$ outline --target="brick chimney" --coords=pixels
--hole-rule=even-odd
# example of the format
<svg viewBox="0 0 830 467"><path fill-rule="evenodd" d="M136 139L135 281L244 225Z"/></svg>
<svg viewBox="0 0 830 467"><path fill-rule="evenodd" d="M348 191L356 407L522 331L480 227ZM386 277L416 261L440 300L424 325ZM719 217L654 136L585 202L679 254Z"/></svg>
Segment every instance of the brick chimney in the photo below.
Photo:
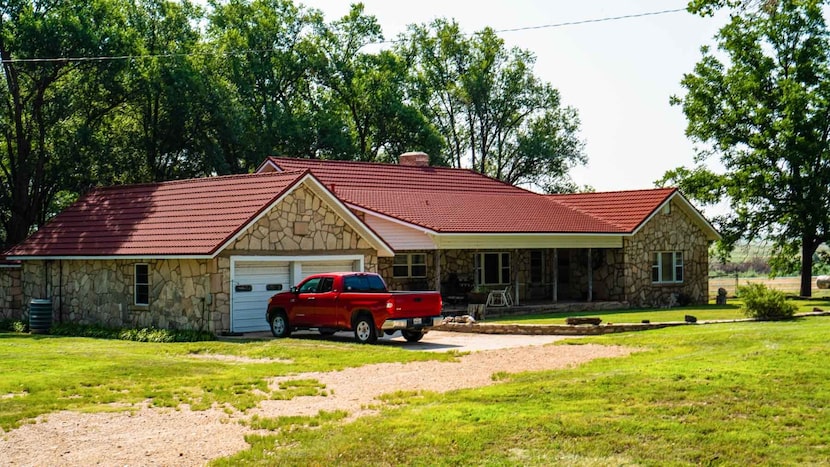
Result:
<svg viewBox="0 0 830 467"><path fill-rule="evenodd" d="M405 166L430 167L429 159L429 155L423 152L407 152L399 155L399 165Z"/></svg>

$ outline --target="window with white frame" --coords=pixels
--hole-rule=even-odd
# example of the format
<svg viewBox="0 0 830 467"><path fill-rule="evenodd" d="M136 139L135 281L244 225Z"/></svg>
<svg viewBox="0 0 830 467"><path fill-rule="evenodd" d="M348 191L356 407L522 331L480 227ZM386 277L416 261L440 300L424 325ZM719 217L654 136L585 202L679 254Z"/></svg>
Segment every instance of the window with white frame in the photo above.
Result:
<svg viewBox="0 0 830 467"><path fill-rule="evenodd" d="M422 278L426 277L426 254L420 253L413 253L409 254L400 254L395 256L393 262L393 277L398 278Z"/></svg>
<svg viewBox="0 0 830 467"><path fill-rule="evenodd" d="M149 305L149 268L147 264L135 264L134 284L135 298L135 305Z"/></svg>
<svg viewBox="0 0 830 467"><path fill-rule="evenodd" d="M683 252L656 252L653 254L652 271L652 283L678 283L683 282L684 274Z"/></svg>
<svg viewBox="0 0 830 467"><path fill-rule="evenodd" d="M480 285L500 285L509 284L511 279L511 268L510 253L502 252L495 252L491 253L479 253L476 257L476 267L477 283Z"/></svg>

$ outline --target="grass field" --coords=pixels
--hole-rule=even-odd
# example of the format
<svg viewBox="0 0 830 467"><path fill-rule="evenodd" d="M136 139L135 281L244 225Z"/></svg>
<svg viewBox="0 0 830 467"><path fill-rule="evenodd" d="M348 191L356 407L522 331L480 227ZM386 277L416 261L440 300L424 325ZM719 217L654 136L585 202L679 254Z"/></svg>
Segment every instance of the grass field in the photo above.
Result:
<svg viewBox="0 0 830 467"><path fill-rule="evenodd" d="M724 287L728 292L729 296L735 296L737 288L737 286L743 286L749 283L762 283L771 288L779 290L792 295L798 295L800 292L800 277L795 276L791 277L778 277L774 278L764 277L738 278L732 277L726 277L710 278L709 281L708 293L710 298L716 297L719 288ZM812 293L813 297L822 296L830 296L830 290L821 290L816 287L816 277L811 277Z"/></svg>
<svg viewBox="0 0 830 467"><path fill-rule="evenodd" d="M548 313L528 315L510 315L485 320L489 323L546 324L565 324L566 317L580 316L601 318L603 323L639 323L645 320L655 323L664 322L683 321L686 315L695 316L699 321L710 320L730 320L747 318L745 314L741 311L742 303L739 299L730 299L727 305L716 305L675 307L667 309L655 308L600 311L595 310L591 311L560 313ZM791 300L798 306L798 313L813 311L814 307L830 312L830 296L822 298Z"/></svg>
<svg viewBox="0 0 830 467"><path fill-rule="evenodd" d="M499 385L444 393L393 393L386 398L390 403L380 414L345 423L343 412L322 413L317 417L298 417L255 420L260 433L246 437L252 448L214 463L218 465L554 465L830 465L830 365L825 364L830 348L830 317L813 317L781 322L751 322L690 326L565 341L567 346L594 343L634 347L641 350L625 358L603 359L565 370L494 376ZM112 410L108 403L150 401L159 407L190 403L197 409L215 403L244 411L264 398L292 397L279 391L267 392L266 377L304 371L329 370L379 362L458 358L454 355L413 352L389 347L291 339L265 342L158 344L79 338L40 337L0 332L0 427L7 430L41 414L63 409L83 411ZM245 359L204 359L204 355L234 355ZM320 389L312 384L295 390Z"/></svg>
<svg viewBox="0 0 830 467"><path fill-rule="evenodd" d="M830 465L830 366L824 363L830 348L830 318L818 317L785 322L752 322L676 328L571 341L572 346L587 342L633 346L643 350L625 358L599 360L569 370L498 376L503 383L488 387L441 394L424 393L395 395L395 406L385 409L380 416L361 418L349 424L320 422L317 428L308 428L309 420L265 434L248 436L251 449L214 463L218 465L477 465Z"/></svg>

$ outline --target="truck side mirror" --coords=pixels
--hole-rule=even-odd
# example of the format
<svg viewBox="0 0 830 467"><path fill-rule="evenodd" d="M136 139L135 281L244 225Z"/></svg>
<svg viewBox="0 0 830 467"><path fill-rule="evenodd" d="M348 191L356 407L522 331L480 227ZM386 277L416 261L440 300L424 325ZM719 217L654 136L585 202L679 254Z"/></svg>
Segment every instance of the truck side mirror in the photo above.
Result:
<svg viewBox="0 0 830 467"><path fill-rule="evenodd" d="M299 290L297 286L293 286L290 288L290 292L295 294L299 293Z"/></svg>

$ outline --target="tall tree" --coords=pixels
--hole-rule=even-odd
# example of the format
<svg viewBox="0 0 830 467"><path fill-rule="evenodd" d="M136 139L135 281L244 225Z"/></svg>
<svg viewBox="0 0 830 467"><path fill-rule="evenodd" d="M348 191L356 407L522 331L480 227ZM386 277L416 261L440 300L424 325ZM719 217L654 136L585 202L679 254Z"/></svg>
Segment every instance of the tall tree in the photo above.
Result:
<svg viewBox="0 0 830 467"><path fill-rule="evenodd" d="M558 91L535 76L532 69L536 57L518 48L508 49L492 29L487 28L469 37L461 33L457 23L439 19L428 25L412 26L401 53L414 59L416 79L416 95L425 112L447 136L447 149L455 166L467 164L475 170L514 184L534 185L549 190L572 190L576 188L569 180L567 173L572 166L586 163L582 142L578 137L579 119L575 110L562 105Z"/></svg>
<svg viewBox="0 0 830 467"><path fill-rule="evenodd" d="M69 57L91 57L129 55L134 51L134 41L126 25L129 5L119 0L92 0L81 2L34 0L0 0L0 59L2 66L0 101L0 213L6 246L25 239L32 227L45 221L49 208L60 188L68 183L66 178L85 169L77 142L83 142L84 136L92 133L103 117L121 104L125 97L123 86L124 61L110 60L65 60Z"/></svg>
<svg viewBox="0 0 830 467"><path fill-rule="evenodd" d="M212 157L217 150L212 139L211 116L221 104L209 90L212 86L210 69L206 67L200 45L201 35L196 25L202 11L186 0L174 2L169 0L139 0L130 24L138 37L142 58L134 60L129 71L130 100L118 119L120 124L109 129L110 134L120 133L125 143L119 152L127 155L133 170L123 171L135 181L157 181L204 176L215 171L215 163Z"/></svg>
<svg viewBox="0 0 830 467"><path fill-rule="evenodd" d="M717 219L724 236L724 246L728 248L740 239L768 238L774 242L774 271L783 271L800 250L801 295L810 297L813 256L819 246L830 238L830 127L830 43L820 0L780 0L762 3L762 7L734 15L716 36L720 54L716 55L704 46L702 60L681 80L688 93L672 102L681 105L688 120L687 135L706 147L697 157L698 166L691 168L680 168L667 173L663 180L679 184L687 194L705 203L713 203L725 198L730 202L731 212ZM692 9L706 15L714 8L732 5L727 0L697 3ZM716 157L724 169L717 171L707 168L706 161Z"/></svg>
<svg viewBox="0 0 830 467"><path fill-rule="evenodd" d="M354 150L348 157L368 161L393 161L402 151L421 150L430 154L434 163L444 164L441 158L442 138L436 129L410 100L407 94L408 64L405 59L393 51L386 50L373 54L362 51L365 46L382 41L381 29L375 17L364 14L363 4L355 4L346 16L329 24L321 31L319 43L326 59L326 68L320 76L320 82L327 90L326 99L335 108L339 108L344 122L348 127Z"/></svg>
<svg viewBox="0 0 830 467"><path fill-rule="evenodd" d="M318 120L312 80L317 71L322 68L322 58L311 37L323 19L319 12L298 7L291 0L232 0L225 2L210 0L214 10L210 16L208 31L211 46L222 54L220 73L223 80L230 85L238 103L235 107L241 133L237 149L240 168L249 169L259 164L264 156L271 154L299 156L313 156L321 145L317 137L318 121L327 121L323 116Z"/></svg>

